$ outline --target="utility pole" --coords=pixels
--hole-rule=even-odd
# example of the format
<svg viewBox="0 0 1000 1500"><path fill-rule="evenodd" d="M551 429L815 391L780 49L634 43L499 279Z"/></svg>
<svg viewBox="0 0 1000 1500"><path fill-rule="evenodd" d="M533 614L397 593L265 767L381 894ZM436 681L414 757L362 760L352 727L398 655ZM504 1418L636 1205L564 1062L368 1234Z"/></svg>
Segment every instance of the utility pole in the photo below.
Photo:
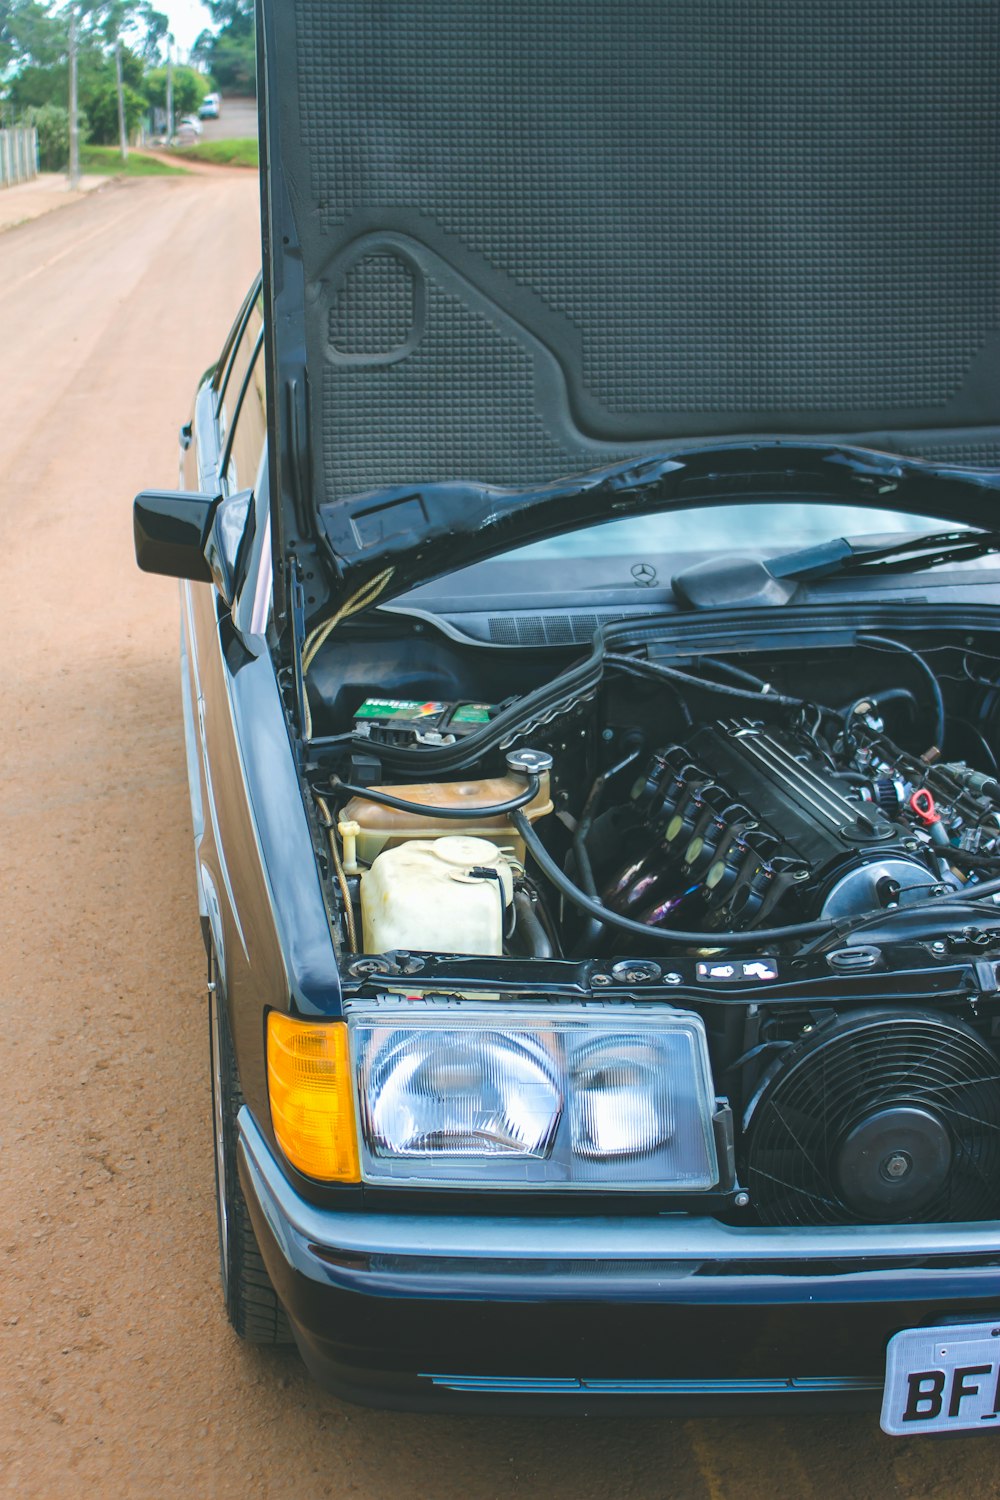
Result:
<svg viewBox="0 0 1000 1500"><path fill-rule="evenodd" d="M171 35L168 39L167 73L166 94L167 129L168 145L173 138L174 132L173 97L173 39Z"/></svg>
<svg viewBox="0 0 1000 1500"><path fill-rule="evenodd" d="M115 47L115 54L120 150L122 161L128 161L128 140L126 126L121 48L120 38L116 38Z"/></svg>
<svg viewBox="0 0 1000 1500"><path fill-rule="evenodd" d="M78 190L80 181L77 70L77 52L76 9L75 3L70 11L69 28L69 186L71 190Z"/></svg>

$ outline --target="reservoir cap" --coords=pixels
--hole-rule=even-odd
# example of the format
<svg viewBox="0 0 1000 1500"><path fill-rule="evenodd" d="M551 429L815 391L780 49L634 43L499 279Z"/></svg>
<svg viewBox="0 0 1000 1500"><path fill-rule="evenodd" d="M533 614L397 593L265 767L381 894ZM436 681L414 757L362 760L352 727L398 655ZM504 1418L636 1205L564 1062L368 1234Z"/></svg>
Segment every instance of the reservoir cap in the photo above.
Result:
<svg viewBox="0 0 1000 1500"><path fill-rule="evenodd" d="M506 753L506 766L511 773L525 777L538 776L551 770L553 763L553 756L546 752L528 748L522 748Z"/></svg>

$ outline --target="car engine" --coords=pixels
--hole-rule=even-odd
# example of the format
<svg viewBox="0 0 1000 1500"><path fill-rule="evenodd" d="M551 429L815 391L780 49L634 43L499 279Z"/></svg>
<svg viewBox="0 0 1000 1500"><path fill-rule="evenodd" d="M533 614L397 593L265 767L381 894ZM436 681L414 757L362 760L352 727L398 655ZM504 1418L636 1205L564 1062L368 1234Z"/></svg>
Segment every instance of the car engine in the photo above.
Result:
<svg viewBox="0 0 1000 1500"><path fill-rule="evenodd" d="M964 854L991 855L999 833L1000 783L961 764L928 765L903 755L860 717L838 744L839 755L821 748L815 736L793 726L775 727L741 716L700 727L686 743L656 751L631 797L638 851L606 883L601 897L613 911L634 913L640 921L658 927L699 925L706 931L747 931L770 922L849 917L913 902L960 887L963 875L948 862L953 843Z"/></svg>
<svg viewBox="0 0 1000 1500"><path fill-rule="evenodd" d="M461 1004L506 993L618 1004L657 1001L703 1018L715 1081L720 1179L707 1208L721 1216L781 1225L960 1220L1000 1216L1000 780L994 748L1000 727L1000 660L991 637L913 644L860 635L852 650L757 652L690 658L652 631L624 623L606 630L590 657L530 682L504 682L491 656L483 672L459 670L449 645L434 669L407 677L408 696L392 697L383 677L313 677L332 708L310 769L333 926L345 948L346 995L405 994Z"/></svg>

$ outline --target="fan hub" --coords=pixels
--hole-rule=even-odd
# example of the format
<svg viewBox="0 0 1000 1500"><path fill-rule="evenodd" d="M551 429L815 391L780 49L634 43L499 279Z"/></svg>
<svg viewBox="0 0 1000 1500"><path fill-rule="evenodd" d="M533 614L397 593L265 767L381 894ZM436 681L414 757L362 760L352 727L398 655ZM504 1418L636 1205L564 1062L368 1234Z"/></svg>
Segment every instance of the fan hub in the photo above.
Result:
<svg viewBox="0 0 1000 1500"><path fill-rule="evenodd" d="M914 1104L895 1104L867 1116L848 1129L833 1157L835 1184L844 1203L861 1216L889 1222L913 1218L945 1189L953 1158L952 1140L947 1125L934 1112Z"/></svg>
<svg viewBox="0 0 1000 1500"><path fill-rule="evenodd" d="M889 1180L899 1179L908 1173L912 1168L912 1159L906 1151L897 1151L886 1158L880 1165L880 1173Z"/></svg>

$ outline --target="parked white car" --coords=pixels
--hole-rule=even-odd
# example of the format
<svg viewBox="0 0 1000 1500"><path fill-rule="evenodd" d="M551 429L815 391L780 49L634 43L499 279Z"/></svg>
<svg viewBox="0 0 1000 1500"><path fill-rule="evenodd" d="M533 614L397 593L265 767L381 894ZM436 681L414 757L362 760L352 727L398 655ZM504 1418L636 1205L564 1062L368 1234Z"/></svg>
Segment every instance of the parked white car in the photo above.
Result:
<svg viewBox="0 0 1000 1500"><path fill-rule="evenodd" d="M173 139L175 144L182 146L190 146L196 144L203 134L202 125L196 116L183 116L178 122Z"/></svg>

